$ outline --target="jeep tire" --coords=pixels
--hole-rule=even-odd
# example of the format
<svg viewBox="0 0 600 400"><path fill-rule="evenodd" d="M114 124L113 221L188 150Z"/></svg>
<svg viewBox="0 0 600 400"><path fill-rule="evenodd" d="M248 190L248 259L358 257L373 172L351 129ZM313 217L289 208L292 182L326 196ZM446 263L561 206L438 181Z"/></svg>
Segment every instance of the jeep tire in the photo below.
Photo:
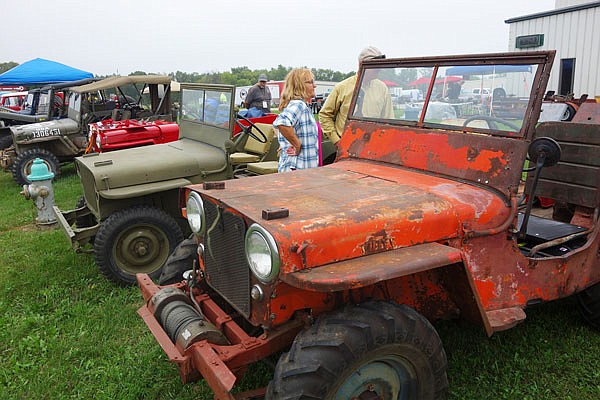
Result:
<svg viewBox="0 0 600 400"><path fill-rule="evenodd" d="M54 173L54 178L58 177L60 174L59 162L55 155L46 149L36 148L32 148L21 153L15 158L11 167L13 178L18 185L22 186L31 183L27 177L31 172L31 167L36 158L40 158L45 163L48 168L48 170Z"/></svg>
<svg viewBox="0 0 600 400"><path fill-rule="evenodd" d="M198 246L194 236L192 235L178 244L167 260L163 268L159 279L158 280L159 285L167 285L179 282L183 280L183 272L193 269L194 261L198 256L197 250Z"/></svg>
<svg viewBox="0 0 600 400"><path fill-rule="evenodd" d="M267 388L266 399L335 399L370 398L424 400L444 399L448 383L446 374L447 360L440 338L431 324L421 315L409 307L381 301L371 301L360 305L352 306L322 316L308 329L297 335L289 351L281 356L276 366L273 379Z"/></svg>
<svg viewBox="0 0 600 400"><path fill-rule="evenodd" d="M163 266L176 245L183 240L183 234L180 227L173 218L162 210L151 206L136 206L118 211L109 216L101 225L96 235L94 243L94 255L96 263L101 273L108 279L121 286L133 285L136 281L136 273L146 273L153 279L159 278Z"/></svg>
<svg viewBox="0 0 600 400"><path fill-rule="evenodd" d="M598 330L600 330L600 282L577 294L580 310L585 320L593 327Z"/></svg>

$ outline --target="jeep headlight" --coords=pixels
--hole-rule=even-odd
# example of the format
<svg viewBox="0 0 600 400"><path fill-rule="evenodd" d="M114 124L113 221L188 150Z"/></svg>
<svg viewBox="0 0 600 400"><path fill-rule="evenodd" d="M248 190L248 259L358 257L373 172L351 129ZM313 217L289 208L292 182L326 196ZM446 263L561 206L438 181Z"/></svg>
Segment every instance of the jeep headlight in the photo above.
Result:
<svg viewBox="0 0 600 400"><path fill-rule="evenodd" d="M204 228L205 220L203 202L200 195L196 192L190 192L189 196L187 200L186 208L187 218L189 225L194 234L201 234Z"/></svg>
<svg viewBox="0 0 600 400"><path fill-rule="evenodd" d="M259 225L255 223L251 225L246 234L245 239L245 251L247 260L251 270L258 280L264 283L270 283L278 274L280 261L277 246L272 235Z"/></svg>

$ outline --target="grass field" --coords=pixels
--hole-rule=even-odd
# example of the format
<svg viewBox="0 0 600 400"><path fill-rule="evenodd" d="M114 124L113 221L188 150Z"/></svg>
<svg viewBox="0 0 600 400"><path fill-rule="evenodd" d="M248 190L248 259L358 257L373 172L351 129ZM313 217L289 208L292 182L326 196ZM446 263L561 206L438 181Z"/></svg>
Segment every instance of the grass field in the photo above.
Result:
<svg viewBox="0 0 600 400"><path fill-rule="evenodd" d="M176 367L171 365L135 311L143 304L137 288L117 288L99 275L91 255L73 253L61 230L40 230L33 225L35 214L32 202L24 199L8 173L0 172L0 352L0 399L211 399L212 395L205 383L181 385ZM438 322L436 326L445 344L449 362L450 399L497 399L542 400L555 399L600 400L600 335L581 321L573 298L528 309L526 323L488 338L481 328L456 321ZM71 209L80 193L79 180L71 165L55 183L56 204L63 209ZM268 383L271 367L261 363L252 367L241 385L247 389Z"/></svg>

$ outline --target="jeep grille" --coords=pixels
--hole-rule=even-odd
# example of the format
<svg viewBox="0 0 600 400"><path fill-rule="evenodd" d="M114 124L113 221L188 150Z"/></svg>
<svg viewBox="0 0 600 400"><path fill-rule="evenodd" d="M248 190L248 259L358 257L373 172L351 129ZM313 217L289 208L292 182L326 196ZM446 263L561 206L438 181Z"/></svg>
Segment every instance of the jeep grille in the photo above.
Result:
<svg viewBox="0 0 600 400"><path fill-rule="evenodd" d="M234 307L247 318L250 313L250 270L245 255L245 237L246 227L243 219L239 216L220 209L213 203L205 201L206 223L207 231L205 239L204 265L208 284L220 294Z"/></svg>

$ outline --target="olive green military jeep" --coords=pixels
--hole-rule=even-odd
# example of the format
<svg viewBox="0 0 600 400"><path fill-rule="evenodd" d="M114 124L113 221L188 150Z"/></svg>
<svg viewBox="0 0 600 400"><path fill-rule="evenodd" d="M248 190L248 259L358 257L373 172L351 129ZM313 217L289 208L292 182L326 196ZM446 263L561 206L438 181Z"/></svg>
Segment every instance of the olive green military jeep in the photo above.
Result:
<svg viewBox="0 0 600 400"><path fill-rule="evenodd" d="M277 160L277 142L271 125L275 114L259 118L260 123L234 115L235 86L200 84L181 84L180 137L178 141L105 153L95 153L76 158L76 168L83 186L83 196L74 210L63 212L55 207L57 218L76 251L93 251L97 266L107 278L122 286L135 283L135 273L144 272L157 279L170 253L190 232L187 222L180 214L179 188L189 184L223 180L239 176L252 175L252 163L266 164ZM327 157L334 153L333 146L329 143Z"/></svg>
<svg viewBox="0 0 600 400"><path fill-rule="evenodd" d="M110 118L114 120L137 119L171 119L170 78L166 76L154 75L121 77L115 76L82 85L69 88L67 109L61 114L64 118L55 118L9 127L12 138L13 146L0 151L0 167L11 172L16 183L22 185L30 183L27 177L30 173L31 165L36 158L42 159L46 165L57 177L60 173L60 163L72 161L75 157L84 154L89 144L89 124ZM149 87L149 96L143 96L143 91Z"/></svg>

